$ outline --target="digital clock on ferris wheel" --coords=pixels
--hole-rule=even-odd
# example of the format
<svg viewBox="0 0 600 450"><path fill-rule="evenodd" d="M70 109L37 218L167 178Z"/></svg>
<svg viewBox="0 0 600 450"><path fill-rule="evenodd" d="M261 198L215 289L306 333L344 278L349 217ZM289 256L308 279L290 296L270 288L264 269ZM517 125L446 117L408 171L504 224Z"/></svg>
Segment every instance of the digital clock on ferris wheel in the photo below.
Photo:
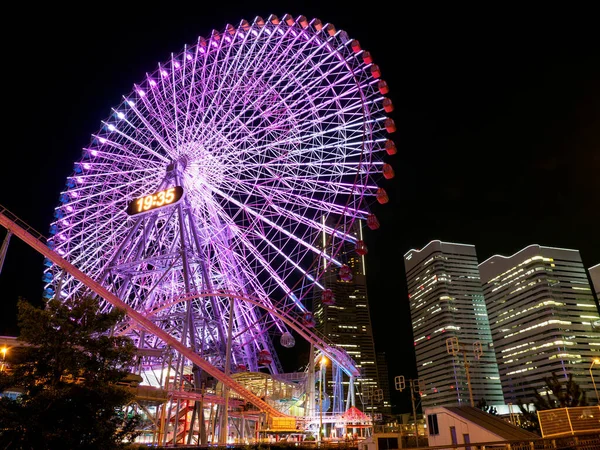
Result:
<svg viewBox="0 0 600 450"><path fill-rule="evenodd" d="M152 194L137 198L133 200L128 204L127 211L127 215L135 215L152 211L162 207L176 205L183 197L184 191L181 186L175 186L158 191Z"/></svg>

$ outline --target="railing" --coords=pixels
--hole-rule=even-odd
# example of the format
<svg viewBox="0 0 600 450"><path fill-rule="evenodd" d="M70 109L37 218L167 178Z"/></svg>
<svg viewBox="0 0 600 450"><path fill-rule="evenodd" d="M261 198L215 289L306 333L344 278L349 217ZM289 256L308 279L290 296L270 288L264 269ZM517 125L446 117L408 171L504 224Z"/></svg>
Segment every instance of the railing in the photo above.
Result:
<svg viewBox="0 0 600 450"><path fill-rule="evenodd" d="M420 447L421 449L434 450L535 450L600 450L600 429L593 433L586 433L577 435L554 438L543 438L532 440L515 440L495 442L477 443L450 445L431 447ZM402 445L402 448L408 448L417 449L410 445ZM362 450L359 445L359 450Z"/></svg>
<svg viewBox="0 0 600 450"><path fill-rule="evenodd" d="M600 406L586 406L582 407L558 408L547 410L541 410L537 412L539 420L541 432L543 437L565 436L571 434L591 432L600 432Z"/></svg>

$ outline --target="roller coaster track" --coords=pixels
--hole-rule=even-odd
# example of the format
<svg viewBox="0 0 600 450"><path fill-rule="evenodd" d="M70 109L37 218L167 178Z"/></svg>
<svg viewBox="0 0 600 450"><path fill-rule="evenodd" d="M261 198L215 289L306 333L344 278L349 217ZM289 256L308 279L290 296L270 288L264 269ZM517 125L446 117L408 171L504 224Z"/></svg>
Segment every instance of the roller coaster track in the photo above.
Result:
<svg viewBox="0 0 600 450"><path fill-rule="evenodd" d="M78 280L95 293L117 308L125 312L129 318L139 326L152 333L192 362L258 408L276 417L287 417L288 415L276 409L238 383L231 377L204 359L152 322L149 317L139 313L101 285L71 264L55 252L46 247L44 236L29 226L5 208L0 205L0 223L8 232L13 234ZM332 344L326 342L305 327L297 320L273 308L269 310L297 332L302 337L319 349L333 361L339 364L348 375L355 377L361 374L350 357ZM258 299L243 297L231 292L218 292L217 295L223 296L251 303L262 308L266 308ZM214 294L187 294L175 301L182 301Z"/></svg>
<svg viewBox="0 0 600 450"><path fill-rule="evenodd" d="M129 318L147 331L154 334L165 343L176 350L207 373L220 381L227 387L238 394L261 410L275 417L286 417L290 416L273 407L241 385L228 375L224 373L167 333L142 314L136 311L112 293L46 246L43 236L31 228L3 207L0 205L0 224L10 232L78 280L95 293L117 308L125 312Z"/></svg>

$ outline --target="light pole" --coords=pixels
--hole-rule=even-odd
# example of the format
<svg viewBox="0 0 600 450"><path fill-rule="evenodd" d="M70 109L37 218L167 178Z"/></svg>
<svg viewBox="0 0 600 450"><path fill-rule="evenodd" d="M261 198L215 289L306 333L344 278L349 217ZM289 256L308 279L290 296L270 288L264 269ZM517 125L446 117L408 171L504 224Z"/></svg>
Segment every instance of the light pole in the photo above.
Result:
<svg viewBox="0 0 600 450"><path fill-rule="evenodd" d="M415 435L415 443L418 448L418 432L416 411L415 404L415 399L414 392L420 392L424 390L425 381L421 379L410 379L409 382L410 384L411 400L413 412ZM406 385L404 376L400 375L395 377L395 389L401 392L405 389Z"/></svg>
<svg viewBox="0 0 600 450"><path fill-rule="evenodd" d="M470 402L470 406L475 407L474 402L471 383L470 374L470 367L464 347L461 347L457 337L451 337L446 339L447 353L455 356L459 353L462 353L464 360L464 365L466 374L466 378L469 394ZM473 349L475 358L478 359L483 353L480 341L475 341L473 344Z"/></svg>
<svg viewBox="0 0 600 450"><path fill-rule="evenodd" d="M3 372L5 368L5 362L6 354L8 350L8 347L4 346L1 349L0 347L0 352L2 355L2 362L0 368L0 372Z"/></svg>
<svg viewBox="0 0 600 450"><path fill-rule="evenodd" d="M319 393L320 413L319 430L318 443L320 444L322 440L323 418L323 388L324 370L326 366L327 359L323 355L320 360L320 364L319 387Z"/></svg>
<svg viewBox="0 0 600 450"><path fill-rule="evenodd" d="M376 389L372 385L366 389L364 394L368 402L369 399L371 404L370 409L370 415L372 423L372 433L375 433L375 425L376 419L374 409L374 402L380 403L383 399L383 389Z"/></svg>
<svg viewBox="0 0 600 450"><path fill-rule="evenodd" d="M589 369L590 375L594 389L597 400L597 404L600 404L600 399L594 378L592 372L593 365L596 364L600 365L600 359L596 358L597 359L593 359Z"/></svg>

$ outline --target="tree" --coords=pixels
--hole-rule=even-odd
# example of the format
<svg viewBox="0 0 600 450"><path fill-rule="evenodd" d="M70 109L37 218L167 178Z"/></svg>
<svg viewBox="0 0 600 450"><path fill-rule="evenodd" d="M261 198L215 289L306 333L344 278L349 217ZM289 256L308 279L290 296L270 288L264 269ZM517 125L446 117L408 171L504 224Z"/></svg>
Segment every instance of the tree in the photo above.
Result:
<svg viewBox="0 0 600 450"><path fill-rule="evenodd" d="M123 416L121 409L133 399L133 395L126 387L116 384L128 375L135 357L135 347L129 338L111 335L108 331L123 318L123 313L115 309L106 313L99 313L99 301L92 296L64 301L50 300L43 309L34 307L20 298L18 303L19 340L28 345L14 348L12 352L11 370L0 374L0 393L9 388L19 387L24 393L16 400L0 398L0 447L7 449L117 449L125 446L124 442L133 440L138 434L135 429L140 417Z"/></svg>
<svg viewBox="0 0 600 450"><path fill-rule="evenodd" d="M565 408L581 406L587 406L586 394L573 379L573 375L570 372L567 376L567 380L563 383L556 373L552 373L552 376L543 378L546 384L545 390L548 395L542 395L538 391L534 391L533 398L534 411L529 410L526 405L519 405L523 418L521 426L526 429L540 434L540 428L538 416L536 411L560 408Z"/></svg>
<svg viewBox="0 0 600 450"><path fill-rule="evenodd" d="M486 398L483 398L478 401L476 407L492 415L498 416L498 413L497 408L491 405L488 405L486 400L484 399Z"/></svg>

